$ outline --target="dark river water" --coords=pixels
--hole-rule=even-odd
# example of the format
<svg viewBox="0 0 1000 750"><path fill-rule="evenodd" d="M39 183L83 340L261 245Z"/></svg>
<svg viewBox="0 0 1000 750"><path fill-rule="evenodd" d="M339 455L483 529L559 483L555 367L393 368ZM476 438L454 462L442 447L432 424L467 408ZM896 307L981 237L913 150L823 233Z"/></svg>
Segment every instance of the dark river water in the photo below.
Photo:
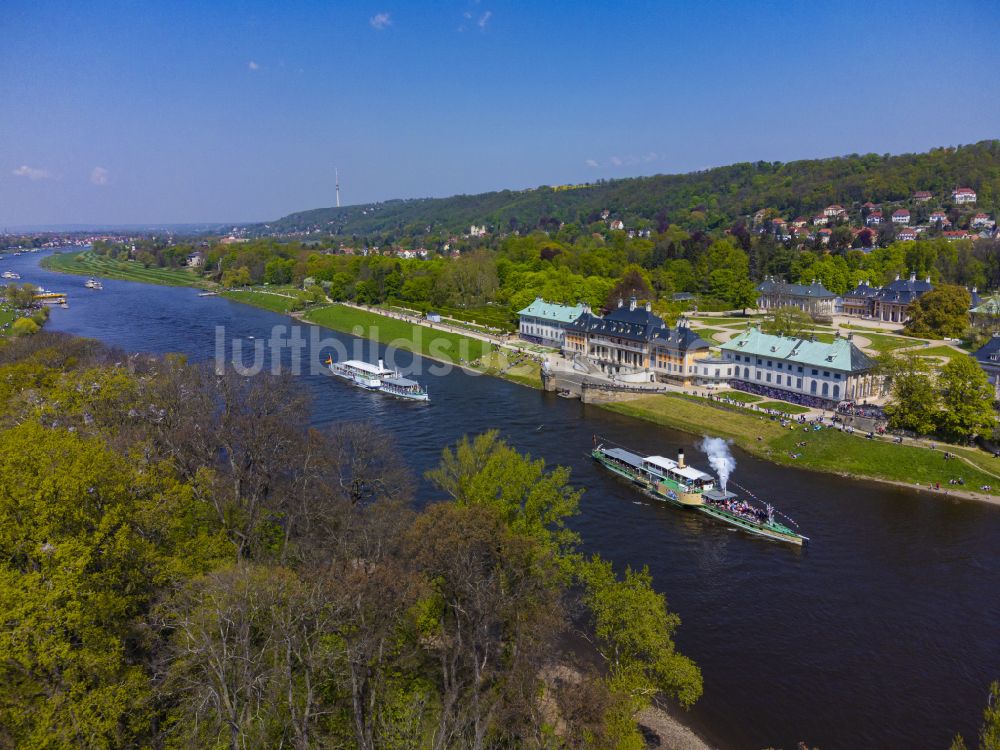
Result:
<svg viewBox="0 0 1000 750"><path fill-rule="evenodd" d="M705 695L686 718L709 739L726 748L794 747L800 739L820 748L947 748L956 731L974 737L991 679L1000 679L1000 507L953 500L770 465L738 451L734 480L792 516L813 542L803 550L752 538L702 518L650 502L593 464L587 455L595 432L643 452L670 455L683 446L691 463L706 466L696 438L505 382L456 372L441 376L421 375L434 400L430 405L404 403L355 389L321 374L301 376L301 386L313 395L314 422L320 424L371 418L394 433L404 456L417 475L437 462L441 449L464 435L497 428L517 449L572 468L574 483L586 489L575 525L589 551L598 551L619 565L649 566L657 587L684 621L677 636L679 647L699 663L705 679ZM274 325L289 326L289 318L217 298L200 298L194 290L105 280L103 292L84 289L84 279L39 270L39 254L0 260L0 270L17 269L27 281L70 294L70 309L54 309L49 328L98 339L133 352L182 352L197 360L215 357L216 326L224 326L227 339L241 337L249 347L269 336ZM349 345L361 341L325 330L323 335ZM403 351L397 361L405 366L414 359Z"/></svg>

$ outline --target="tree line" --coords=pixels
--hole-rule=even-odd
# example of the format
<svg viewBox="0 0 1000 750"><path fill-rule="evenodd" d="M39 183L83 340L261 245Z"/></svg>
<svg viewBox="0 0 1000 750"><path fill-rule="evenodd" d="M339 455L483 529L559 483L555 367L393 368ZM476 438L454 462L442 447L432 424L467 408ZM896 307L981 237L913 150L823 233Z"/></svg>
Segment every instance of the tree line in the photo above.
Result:
<svg viewBox="0 0 1000 750"><path fill-rule="evenodd" d="M325 430L306 429L309 405L287 377L268 375L245 379L172 357L129 355L93 342L44 332L0 344L0 712L0 746L23 748L455 748L642 748L635 715L661 694L690 706L702 692L698 667L674 648L673 635L680 622L644 570L616 570L609 561L582 553L570 525L581 495L565 469L519 453L491 431L444 449L439 465L426 475L434 491L424 497L388 435L369 423L342 423Z"/></svg>

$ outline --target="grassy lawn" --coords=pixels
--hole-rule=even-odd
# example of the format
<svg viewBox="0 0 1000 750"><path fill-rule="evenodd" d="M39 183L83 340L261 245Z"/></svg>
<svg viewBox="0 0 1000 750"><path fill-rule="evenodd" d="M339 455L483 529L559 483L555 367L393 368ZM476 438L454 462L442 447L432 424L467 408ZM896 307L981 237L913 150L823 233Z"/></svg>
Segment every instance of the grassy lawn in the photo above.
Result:
<svg viewBox="0 0 1000 750"><path fill-rule="evenodd" d="M712 341L721 342L721 338L717 338L717 334L730 333L719 329L703 328L692 328L693 331L707 341L712 342Z"/></svg>
<svg viewBox="0 0 1000 750"><path fill-rule="evenodd" d="M335 304L307 312L303 319L340 331L374 340L446 362L457 363L468 363L490 353L491 343L446 331L411 324L404 321L341 305Z"/></svg>
<svg viewBox="0 0 1000 750"><path fill-rule="evenodd" d="M807 332L810 335L814 336L817 341L825 343L832 343L836 337L834 333L830 333L817 329L815 330L811 330ZM832 330L831 328L826 330Z"/></svg>
<svg viewBox="0 0 1000 750"><path fill-rule="evenodd" d="M906 347L916 346L925 343L923 339L918 339L885 334L871 333L867 331L861 334L872 342L865 348L873 350L880 353L891 351Z"/></svg>
<svg viewBox="0 0 1000 750"><path fill-rule="evenodd" d="M1 308L0 306L0 337L6 336L8 331L3 327L13 323L17 316L14 311Z"/></svg>
<svg viewBox="0 0 1000 750"><path fill-rule="evenodd" d="M491 351L473 364L474 368L482 371L486 374L502 377L531 387L540 388L542 384L539 364L533 360L525 358L518 359L510 350Z"/></svg>
<svg viewBox="0 0 1000 750"><path fill-rule="evenodd" d="M943 452L920 447L866 439L862 436L845 434L835 429L810 430L782 428L777 421L737 411L721 411L707 403L674 394L647 397L627 402L601 405L609 410L700 435L707 434L731 439L749 452L775 462L814 470L923 485L939 482L946 488L949 479L964 478L965 489L974 490L985 484L995 486L994 494L1000 493L997 477L1000 472L1000 461L978 452L975 461L978 467L991 467L998 474L992 474L956 460L945 461ZM997 467L990 466L989 460L996 461Z"/></svg>
<svg viewBox="0 0 1000 750"><path fill-rule="evenodd" d="M964 354L951 347L943 345L934 347L920 348L912 350L912 354L919 357L944 357L949 358Z"/></svg>
<svg viewBox="0 0 1000 750"><path fill-rule="evenodd" d="M41 265L50 270L67 273L111 279L116 279L163 285L208 287L211 282L204 281L189 269L146 268L141 264L134 261L118 261L96 255L91 250L77 253L58 253L48 256L42 260Z"/></svg>
<svg viewBox="0 0 1000 750"><path fill-rule="evenodd" d="M754 403L762 400L762 397L754 394L745 393L741 391L727 391L719 394L719 396L740 403Z"/></svg>
<svg viewBox="0 0 1000 750"><path fill-rule="evenodd" d="M766 410L776 410L787 414L794 415L802 414L808 412L808 408L799 405L776 401L766 401L755 405L759 408Z"/></svg>
<svg viewBox="0 0 1000 750"><path fill-rule="evenodd" d="M228 291L219 296L236 301L258 307L281 313L285 313L289 312L294 301L293 299L275 294L266 293L255 291Z"/></svg>

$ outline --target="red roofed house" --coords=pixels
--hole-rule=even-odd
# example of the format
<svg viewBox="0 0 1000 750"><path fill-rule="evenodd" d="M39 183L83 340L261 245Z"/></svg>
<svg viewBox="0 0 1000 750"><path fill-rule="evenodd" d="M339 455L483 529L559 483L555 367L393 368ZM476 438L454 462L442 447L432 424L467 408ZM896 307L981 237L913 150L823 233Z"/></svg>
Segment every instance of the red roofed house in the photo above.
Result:
<svg viewBox="0 0 1000 750"><path fill-rule="evenodd" d="M977 199L977 195L975 191L967 187L957 187L952 192L953 201L957 204L964 204L975 203Z"/></svg>
<svg viewBox="0 0 1000 750"><path fill-rule="evenodd" d="M820 214L813 217L813 224L816 226L823 226L827 225L829 220L826 214Z"/></svg>
<svg viewBox="0 0 1000 750"><path fill-rule="evenodd" d="M823 212L825 217L836 217L844 215L845 211L842 206L835 204L829 206L825 208Z"/></svg>
<svg viewBox="0 0 1000 750"><path fill-rule="evenodd" d="M948 219L946 214L942 211L938 210L931 213L929 217L930 224L939 223L943 226L950 226L950 222Z"/></svg>
<svg viewBox="0 0 1000 750"><path fill-rule="evenodd" d="M904 225L909 224L910 218L910 212L905 209L900 209L893 212L891 219L893 224L900 224Z"/></svg>
<svg viewBox="0 0 1000 750"><path fill-rule="evenodd" d="M868 215L865 221L867 226L875 226L880 225L883 221L883 215L881 210L872 210Z"/></svg>
<svg viewBox="0 0 1000 750"><path fill-rule="evenodd" d="M832 233L832 229L824 228L819 230L818 235L820 239L823 244L828 244L830 240Z"/></svg>
<svg viewBox="0 0 1000 750"><path fill-rule="evenodd" d="M925 203L931 200L933 196L931 192L927 191L915 191L912 197L914 201L917 202Z"/></svg>
<svg viewBox="0 0 1000 750"><path fill-rule="evenodd" d="M969 237L969 233L965 230L955 230L953 231L944 231L942 234L945 238L950 239L966 239Z"/></svg>
<svg viewBox="0 0 1000 750"><path fill-rule="evenodd" d="M916 229L907 227L900 230L896 237L897 240L904 241L913 241L917 239L918 233Z"/></svg>
<svg viewBox="0 0 1000 750"><path fill-rule="evenodd" d="M986 213L977 213L970 222L970 226L974 228L991 228L995 225L995 221L990 218Z"/></svg>

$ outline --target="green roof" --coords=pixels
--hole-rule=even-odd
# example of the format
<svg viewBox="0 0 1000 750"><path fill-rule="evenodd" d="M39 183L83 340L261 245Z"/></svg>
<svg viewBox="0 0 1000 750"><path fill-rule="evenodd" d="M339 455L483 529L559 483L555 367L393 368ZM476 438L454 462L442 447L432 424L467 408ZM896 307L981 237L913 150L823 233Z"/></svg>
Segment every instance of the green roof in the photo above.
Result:
<svg viewBox="0 0 1000 750"><path fill-rule="evenodd" d="M979 305L971 310L972 313L985 314L993 316L1000 316L1000 295L995 295L986 299Z"/></svg>
<svg viewBox="0 0 1000 750"><path fill-rule="evenodd" d="M580 304L570 306L547 302L538 297L528 306L517 314L563 323L570 323L574 321L587 311L586 305Z"/></svg>
<svg viewBox="0 0 1000 750"><path fill-rule="evenodd" d="M799 364L848 372L856 372L871 369L876 363L849 340L840 337L831 343L768 334L761 332L759 328L753 327L720 345L720 350L789 361Z"/></svg>

